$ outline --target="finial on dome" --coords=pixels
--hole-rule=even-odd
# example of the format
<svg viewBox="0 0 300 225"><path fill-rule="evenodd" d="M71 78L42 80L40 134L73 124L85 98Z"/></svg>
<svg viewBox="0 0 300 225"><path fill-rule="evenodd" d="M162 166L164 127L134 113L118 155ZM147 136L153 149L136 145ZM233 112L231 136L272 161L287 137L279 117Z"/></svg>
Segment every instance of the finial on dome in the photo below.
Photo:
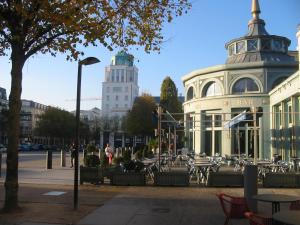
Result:
<svg viewBox="0 0 300 225"><path fill-rule="evenodd" d="M260 9L259 0L252 0L252 8L251 12L253 17L253 19L259 19L259 14L261 13Z"/></svg>

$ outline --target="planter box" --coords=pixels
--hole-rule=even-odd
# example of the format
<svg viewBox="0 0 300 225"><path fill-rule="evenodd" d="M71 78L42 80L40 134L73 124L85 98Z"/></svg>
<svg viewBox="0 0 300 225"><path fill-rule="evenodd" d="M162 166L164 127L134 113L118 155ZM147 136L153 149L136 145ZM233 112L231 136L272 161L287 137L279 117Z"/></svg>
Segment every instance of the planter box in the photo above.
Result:
<svg viewBox="0 0 300 225"><path fill-rule="evenodd" d="M266 173L265 177L263 179L263 187L300 187L300 174L294 173Z"/></svg>
<svg viewBox="0 0 300 225"><path fill-rule="evenodd" d="M112 172L111 183L113 185L117 185L126 186L130 185L137 186L142 186L146 185L146 180L145 173L130 172L126 173L118 172L114 172L113 174Z"/></svg>
<svg viewBox="0 0 300 225"><path fill-rule="evenodd" d="M99 182L104 183L104 178L101 170L100 167L88 167L80 166L80 184L83 184L85 182L98 184Z"/></svg>
<svg viewBox="0 0 300 225"><path fill-rule="evenodd" d="M156 172L154 176L154 185L161 186L188 186L189 184L189 173L187 172Z"/></svg>
<svg viewBox="0 0 300 225"><path fill-rule="evenodd" d="M212 172L208 174L207 186L212 187L243 187L244 185L244 177L242 173L236 172Z"/></svg>
<svg viewBox="0 0 300 225"><path fill-rule="evenodd" d="M120 169L120 167L116 166L109 166L111 167L102 168L101 171L102 171L103 177L105 177L111 180L112 178L113 173L117 173L121 172Z"/></svg>

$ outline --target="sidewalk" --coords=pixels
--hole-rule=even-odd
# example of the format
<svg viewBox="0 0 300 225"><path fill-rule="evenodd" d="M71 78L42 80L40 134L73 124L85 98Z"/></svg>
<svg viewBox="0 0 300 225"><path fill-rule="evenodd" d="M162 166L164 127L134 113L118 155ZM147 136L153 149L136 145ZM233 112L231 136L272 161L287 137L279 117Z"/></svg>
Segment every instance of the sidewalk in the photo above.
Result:
<svg viewBox="0 0 300 225"><path fill-rule="evenodd" d="M20 205L22 209L21 213L9 214L0 214L0 225L11 225L64 225L68 224L87 225L153 225L159 224L170 225L219 225L224 223L224 216L219 202L215 195L218 192L225 192L234 195L243 195L243 189L239 188L229 188L175 187L156 187L152 186L142 187L121 187L106 185L86 185L80 186L79 197L79 210L73 211L73 187L68 185L51 185L21 184L19 193ZM300 189L260 189L259 193L282 193L294 195L300 195ZM259 211L267 214L271 214L271 205L267 203L259 203ZM247 219L241 220L234 220L229 224L234 225L244 225L248 224ZM56 191L67 192L58 196L43 195L50 191ZM4 196L3 185L0 185L0 204L3 205L3 200ZM282 204L281 209L288 208L288 204Z"/></svg>

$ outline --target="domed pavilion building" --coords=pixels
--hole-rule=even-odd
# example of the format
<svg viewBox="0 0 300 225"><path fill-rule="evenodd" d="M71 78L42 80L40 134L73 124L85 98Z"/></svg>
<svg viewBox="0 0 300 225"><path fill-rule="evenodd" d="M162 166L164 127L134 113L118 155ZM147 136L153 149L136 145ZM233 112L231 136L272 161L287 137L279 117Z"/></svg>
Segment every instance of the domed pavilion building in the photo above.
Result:
<svg viewBox="0 0 300 225"><path fill-rule="evenodd" d="M204 152L208 155L214 155L217 153L223 155L239 154L254 155L254 144L256 143L259 158L270 158L272 154L271 149L271 144L270 113L271 113L269 92L297 71L299 67L296 57L296 52L290 52L288 48L291 42L288 38L269 34L265 27L265 22L260 17L260 8L258 0L252 0L252 18L248 24L248 32L245 36L229 41L225 46L228 56L225 64L206 68L193 71L182 77L185 89L185 94L186 98L184 103L185 123L188 139L188 147L196 153L200 153ZM257 113L256 124L253 121L253 114L248 112L256 112L259 108L260 114ZM255 134L257 138L255 142Z"/></svg>

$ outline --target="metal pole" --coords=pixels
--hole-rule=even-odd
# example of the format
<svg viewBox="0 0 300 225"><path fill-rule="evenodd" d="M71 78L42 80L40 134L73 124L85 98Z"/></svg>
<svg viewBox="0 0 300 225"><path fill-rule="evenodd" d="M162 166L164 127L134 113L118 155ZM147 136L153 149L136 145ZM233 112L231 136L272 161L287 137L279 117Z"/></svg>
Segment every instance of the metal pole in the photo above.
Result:
<svg viewBox="0 0 300 225"><path fill-rule="evenodd" d="M64 148L62 148L61 151L61 167L65 167L66 165L66 152Z"/></svg>
<svg viewBox="0 0 300 225"><path fill-rule="evenodd" d="M74 209L77 210L78 208L78 162L79 144L79 133L80 115L80 110L81 82L81 74L82 68L81 61L79 61L78 64L78 72L77 89L76 108L76 128L75 147L75 156L74 175Z"/></svg>
<svg viewBox="0 0 300 225"><path fill-rule="evenodd" d="M254 130L254 165L257 165L258 152L257 145L257 132L256 117L256 107L254 107L253 110L253 118L254 128L253 126Z"/></svg>
<svg viewBox="0 0 300 225"><path fill-rule="evenodd" d="M158 166L158 170L160 173L161 159L160 161L161 149L161 106L158 106L158 138L159 136L158 142L158 146L159 150L158 154L159 154L158 158L159 162Z"/></svg>
<svg viewBox="0 0 300 225"><path fill-rule="evenodd" d="M176 146L177 138L176 134L177 136L176 131L176 124L174 127L174 144L175 156L177 156L177 144Z"/></svg>
<svg viewBox="0 0 300 225"><path fill-rule="evenodd" d="M2 174L1 169L2 171L2 153L0 151L0 178Z"/></svg>

